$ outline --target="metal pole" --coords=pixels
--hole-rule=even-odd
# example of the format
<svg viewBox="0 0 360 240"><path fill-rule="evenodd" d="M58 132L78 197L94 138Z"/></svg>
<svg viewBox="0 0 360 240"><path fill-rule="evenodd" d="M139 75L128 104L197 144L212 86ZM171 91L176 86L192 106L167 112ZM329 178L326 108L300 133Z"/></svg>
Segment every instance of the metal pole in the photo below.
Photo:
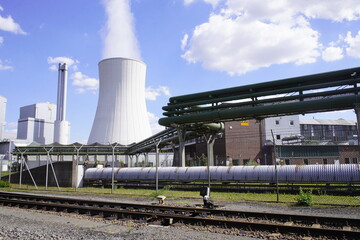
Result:
<svg viewBox="0 0 360 240"><path fill-rule="evenodd" d="M75 167L76 173L76 178L75 187L75 191L77 191L78 187L78 168L79 156L79 152L83 146L82 144L80 147L81 148L77 148L74 144L74 148L75 148L77 153L76 164L76 169Z"/></svg>
<svg viewBox="0 0 360 240"><path fill-rule="evenodd" d="M49 161L50 159L50 164L53 172L55 181L57 185L58 190L60 191L60 189L56 174L52 163L52 159L50 157Z"/></svg>
<svg viewBox="0 0 360 240"><path fill-rule="evenodd" d="M21 158L20 173L19 184L19 188L23 187L22 186L22 177L23 163L23 154L28 150L26 150L23 152L18 151L21 153Z"/></svg>
<svg viewBox="0 0 360 240"><path fill-rule="evenodd" d="M158 190L159 186L158 187L159 183L159 177L158 173L159 161L159 144L160 144L162 139L161 138L156 142L153 138L154 146L155 144L156 156L156 161L155 165L156 171L155 173L156 177L156 192L158 192L159 188Z"/></svg>
<svg viewBox="0 0 360 240"><path fill-rule="evenodd" d="M2 156L0 163L0 182L2 177L3 163L3 158Z"/></svg>
<svg viewBox="0 0 360 240"><path fill-rule="evenodd" d="M36 189L38 189L37 185L34 179L28 166L25 160L24 162L26 167L33 182Z"/></svg>
<svg viewBox="0 0 360 240"><path fill-rule="evenodd" d="M43 147L44 149L47 153L46 168L46 180L45 189L48 190L48 173L49 169L48 168L49 164L49 160L50 156L49 155L50 151L52 151L53 147L48 151L45 147Z"/></svg>
<svg viewBox="0 0 360 240"><path fill-rule="evenodd" d="M271 131L271 132L273 140L274 151L275 165L275 173L276 185L277 201L278 203L279 201L279 194L278 179L277 163L276 147L276 144L272 128Z"/></svg>
<svg viewBox="0 0 360 240"><path fill-rule="evenodd" d="M115 150L115 149L118 145L118 143L115 143L115 145L111 145L112 149L112 182L111 184L112 186L111 192L113 195L114 191L114 168L115 152L114 154Z"/></svg>

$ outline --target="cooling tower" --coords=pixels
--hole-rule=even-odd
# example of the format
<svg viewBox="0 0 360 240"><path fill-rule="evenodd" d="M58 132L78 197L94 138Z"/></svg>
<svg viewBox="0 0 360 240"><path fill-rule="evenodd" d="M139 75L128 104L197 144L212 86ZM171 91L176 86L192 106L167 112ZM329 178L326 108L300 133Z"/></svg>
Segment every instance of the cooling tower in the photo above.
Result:
<svg viewBox="0 0 360 240"><path fill-rule="evenodd" d="M91 132L89 137L88 144L98 142L102 144L117 143L124 145L128 145L132 143L140 141L151 136L151 131L146 109L145 96L145 85L146 65L142 62L134 59L118 58L110 58L99 61L99 98L96 113Z"/></svg>

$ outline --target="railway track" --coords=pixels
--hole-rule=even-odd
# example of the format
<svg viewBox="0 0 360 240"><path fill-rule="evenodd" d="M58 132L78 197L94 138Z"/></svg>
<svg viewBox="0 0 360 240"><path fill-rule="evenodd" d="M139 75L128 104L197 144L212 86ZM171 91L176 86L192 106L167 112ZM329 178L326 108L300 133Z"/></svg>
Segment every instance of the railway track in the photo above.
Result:
<svg viewBox="0 0 360 240"><path fill-rule="evenodd" d="M350 218L341 218L317 216L285 214L227 210L223 209L212 209L181 207L177 207L162 205L153 205L122 203L117 202L89 200L70 198L42 196L30 194L0 192L0 204L7 206L13 206L51 211L59 211L96 216L113 219L136 219L148 222L159 222L170 225L176 223L187 224L201 226L212 226L220 228L237 229L247 231L256 231L295 236L326 237L330 239L359 239L360 235L360 219Z"/></svg>

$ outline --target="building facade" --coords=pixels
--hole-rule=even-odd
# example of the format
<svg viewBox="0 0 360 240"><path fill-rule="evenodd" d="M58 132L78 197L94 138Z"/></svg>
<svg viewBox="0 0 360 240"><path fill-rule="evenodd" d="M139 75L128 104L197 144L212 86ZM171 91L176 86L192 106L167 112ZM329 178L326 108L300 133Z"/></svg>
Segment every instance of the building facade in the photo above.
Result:
<svg viewBox="0 0 360 240"><path fill-rule="evenodd" d="M25 140L29 143L34 142L41 144L49 144L53 142L54 136L54 122L56 118L56 104L47 103L39 103L26 106L20 108L20 116L18 122L17 139L21 139Z"/></svg>
<svg viewBox="0 0 360 240"><path fill-rule="evenodd" d="M6 122L5 120L6 108L7 99L5 97L1 96L0 96L0 141L4 139L4 130Z"/></svg>
<svg viewBox="0 0 360 240"><path fill-rule="evenodd" d="M341 119L337 120L328 120L300 119L298 115L293 116L275 117L262 120L233 121L225 123L225 129L222 135L216 139L214 146L214 153L215 165L232 165L263 164L267 165L274 164L275 157L282 164L314 164L359 163L359 148L357 140L357 132L356 121L350 121ZM201 165L199 160L202 156L207 155L206 148L206 142L204 138L197 138L195 143L187 145L186 154L186 158L193 161L192 165Z"/></svg>

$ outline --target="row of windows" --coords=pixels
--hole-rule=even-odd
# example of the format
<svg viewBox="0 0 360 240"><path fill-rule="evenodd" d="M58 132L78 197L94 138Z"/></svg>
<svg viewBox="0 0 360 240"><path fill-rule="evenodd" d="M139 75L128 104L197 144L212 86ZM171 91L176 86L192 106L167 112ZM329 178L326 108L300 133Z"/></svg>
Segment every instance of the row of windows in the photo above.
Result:
<svg viewBox="0 0 360 240"><path fill-rule="evenodd" d="M351 158L345 158L345 164L357 164L359 163L359 159L358 158L354 158L350 159ZM323 158L322 160L322 164L329 164L329 162L327 158ZM290 159L285 159L284 161L285 165L289 165L291 164ZM303 159L303 163L306 165L310 164L310 163L309 159Z"/></svg>
<svg viewBox="0 0 360 240"><path fill-rule="evenodd" d="M294 120L290 120L289 123L290 126L294 126ZM275 120L275 124L278 125L280 125L280 120Z"/></svg>

